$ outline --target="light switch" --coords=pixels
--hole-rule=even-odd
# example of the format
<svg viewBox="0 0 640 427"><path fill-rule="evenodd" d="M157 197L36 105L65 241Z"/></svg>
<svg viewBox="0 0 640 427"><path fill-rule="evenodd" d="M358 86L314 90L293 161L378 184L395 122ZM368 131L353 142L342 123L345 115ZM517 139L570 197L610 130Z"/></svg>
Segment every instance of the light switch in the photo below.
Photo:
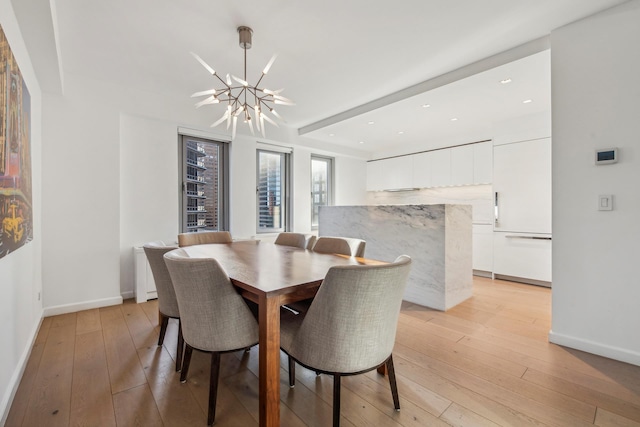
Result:
<svg viewBox="0 0 640 427"><path fill-rule="evenodd" d="M598 202L599 200L598 209L598 210L603 211L609 211L613 210L613 195L599 195Z"/></svg>

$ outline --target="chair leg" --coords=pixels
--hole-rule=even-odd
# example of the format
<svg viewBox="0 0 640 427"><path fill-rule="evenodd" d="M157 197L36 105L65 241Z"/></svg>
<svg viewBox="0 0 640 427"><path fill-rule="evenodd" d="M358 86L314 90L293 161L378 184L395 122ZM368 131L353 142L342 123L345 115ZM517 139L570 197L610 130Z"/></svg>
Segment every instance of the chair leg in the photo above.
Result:
<svg viewBox="0 0 640 427"><path fill-rule="evenodd" d="M189 344L185 344L185 351L183 360L181 373L180 380L181 383L185 383L186 381L193 349Z"/></svg>
<svg viewBox="0 0 640 427"><path fill-rule="evenodd" d="M295 385L295 360L290 356L288 356L289 377L289 385L292 389Z"/></svg>
<svg viewBox="0 0 640 427"><path fill-rule="evenodd" d="M220 362L220 353L216 352L212 352L211 367L210 384L209 395L209 399L208 418L207 425L212 425L214 422L216 409L217 391L219 374Z"/></svg>
<svg viewBox="0 0 640 427"><path fill-rule="evenodd" d="M184 347L184 342L182 332L182 325L180 319L178 319L178 337L177 341L176 362L176 366L175 368L176 372L180 371L182 366L183 353Z"/></svg>
<svg viewBox="0 0 640 427"><path fill-rule="evenodd" d="M398 392L396 379L394 367L393 362L392 356L391 354L385 363L387 369L390 385L391 390L394 403L394 407L396 411L400 411L399 397Z"/></svg>
<svg viewBox="0 0 640 427"><path fill-rule="evenodd" d="M160 321L161 325L160 334L159 332L158 346L162 346L167 328L169 317L165 316L163 313L159 312Z"/></svg>
<svg viewBox="0 0 640 427"><path fill-rule="evenodd" d="M340 423L340 402L341 378L340 374L334 374L334 380L333 403L333 427L339 427Z"/></svg>

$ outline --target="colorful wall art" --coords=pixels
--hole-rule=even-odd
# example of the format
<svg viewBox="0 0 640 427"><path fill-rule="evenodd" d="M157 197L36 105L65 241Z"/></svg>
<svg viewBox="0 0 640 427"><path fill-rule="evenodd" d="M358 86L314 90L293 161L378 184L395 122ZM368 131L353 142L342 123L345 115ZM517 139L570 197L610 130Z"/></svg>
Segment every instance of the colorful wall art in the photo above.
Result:
<svg viewBox="0 0 640 427"><path fill-rule="evenodd" d="M0 25L0 259L33 239L32 190L32 179L30 141L31 98L3 30Z"/></svg>

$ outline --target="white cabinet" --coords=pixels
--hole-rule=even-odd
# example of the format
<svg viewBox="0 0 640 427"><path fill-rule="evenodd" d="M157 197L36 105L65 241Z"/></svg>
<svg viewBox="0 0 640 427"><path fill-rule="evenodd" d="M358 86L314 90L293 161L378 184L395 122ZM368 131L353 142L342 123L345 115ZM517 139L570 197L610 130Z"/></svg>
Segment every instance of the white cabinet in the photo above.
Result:
<svg viewBox="0 0 640 427"><path fill-rule="evenodd" d="M494 264L493 271L496 277L505 276L510 279L525 279L536 282L549 282L537 284L550 284L552 280L551 270L552 254L552 245L551 236L525 233L510 233L494 232Z"/></svg>
<svg viewBox="0 0 640 427"><path fill-rule="evenodd" d="M413 155L413 188L427 188L432 186L432 152L424 152Z"/></svg>
<svg viewBox="0 0 640 427"><path fill-rule="evenodd" d="M530 282L551 282L551 223L552 219L551 202L551 138L543 138L494 146L494 163L493 186L497 200L497 219L494 229L494 266L493 271L496 276L507 276L524 279Z"/></svg>
<svg viewBox="0 0 640 427"><path fill-rule="evenodd" d="M433 151L432 152L432 173L431 178L433 187L451 186L451 149L442 149Z"/></svg>
<svg viewBox="0 0 640 427"><path fill-rule="evenodd" d="M519 142L494 147L494 159L493 188L497 195L497 205L498 219L495 227L496 231L540 233L551 234L551 138Z"/></svg>
<svg viewBox="0 0 640 427"><path fill-rule="evenodd" d="M473 242L473 260L472 265L474 271L479 271L489 273L493 272L493 226L490 224L473 224L473 232L472 236Z"/></svg>
<svg viewBox="0 0 640 427"><path fill-rule="evenodd" d="M468 185L474 183L474 146L472 144L454 147L451 148L451 180L450 185L458 186L459 185Z"/></svg>
<svg viewBox="0 0 640 427"><path fill-rule="evenodd" d="M383 167L382 175L384 180L384 189L405 189L413 187L413 157L408 155L381 160Z"/></svg>
<svg viewBox="0 0 640 427"><path fill-rule="evenodd" d="M489 141L482 143L476 143L413 154L371 161L367 162L367 191L377 191L398 189L455 186L478 184L488 184L492 182L492 170L493 144Z"/></svg>
<svg viewBox="0 0 640 427"><path fill-rule="evenodd" d="M487 141L481 143L473 144L473 184L489 184L493 182L493 145L491 141Z"/></svg>
<svg viewBox="0 0 640 427"><path fill-rule="evenodd" d="M367 162L367 185L366 187L367 191L379 191L384 189L383 164L383 160L379 160L375 161L371 161Z"/></svg>
<svg viewBox="0 0 640 427"><path fill-rule="evenodd" d="M157 292L155 282L143 248L141 247L133 247L134 257L134 273L135 271L134 283L137 303L145 302L148 300L157 298Z"/></svg>

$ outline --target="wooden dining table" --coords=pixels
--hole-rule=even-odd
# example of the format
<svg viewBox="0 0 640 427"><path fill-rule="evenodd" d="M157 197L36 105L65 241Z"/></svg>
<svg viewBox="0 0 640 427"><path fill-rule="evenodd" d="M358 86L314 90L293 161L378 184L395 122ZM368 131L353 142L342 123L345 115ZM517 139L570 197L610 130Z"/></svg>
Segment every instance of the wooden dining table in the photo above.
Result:
<svg viewBox="0 0 640 427"><path fill-rule="evenodd" d="M385 264L381 261L337 255L316 253L308 250L257 241L240 241L232 243L220 244L194 245L183 248L190 257L203 258L215 258L226 271L232 282L239 290L244 297L258 304L259 320L259 426L264 427L275 427L280 425L280 307L289 303L313 297L330 268L334 266L349 265L368 265Z"/></svg>

